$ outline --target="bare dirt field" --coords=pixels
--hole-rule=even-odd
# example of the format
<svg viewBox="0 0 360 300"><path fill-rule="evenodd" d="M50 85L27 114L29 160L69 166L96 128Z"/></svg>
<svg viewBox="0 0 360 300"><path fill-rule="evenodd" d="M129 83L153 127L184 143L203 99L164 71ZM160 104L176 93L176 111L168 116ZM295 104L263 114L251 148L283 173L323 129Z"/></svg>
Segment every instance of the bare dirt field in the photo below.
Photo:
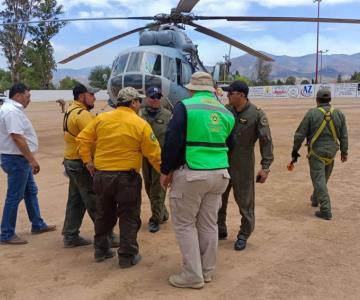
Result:
<svg viewBox="0 0 360 300"><path fill-rule="evenodd" d="M20 206L16 232L30 243L22 246L0 245L0 299L87 299L91 300L100 299L257 299L360 299L360 185L358 181L360 177L360 99L334 100L334 106L343 110L347 117L350 140L349 161L343 165L337 156L334 171L329 183L334 218L331 222L315 218L309 199L312 189L306 157L305 148L301 148L301 157L293 172L287 172L286 165L290 159L293 133L307 109L314 105L314 99L306 100L259 100L253 101L265 110L269 118L275 147L275 159L268 181L262 185L256 184L256 228L245 251L237 252L232 249L239 225L239 213L233 198L229 204L228 219L229 238L219 243L218 265L214 280L201 290L187 290L170 287L167 281L169 275L180 270L181 264L180 255L170 221L157 234L147 232L147 222L150 212L149 201L143 191L142 215L143 225L139 233L140 249L143 259L139 265L127 270L119 269L115 258L101 263L94 263L92 246L69 249L63 249L61 232L67 196L67 178L63 177L62 156L63 146L61 126L62 116L57 103L32 103L27 110L39 137L40 149L37 158L41 166L41 171L36 177L39 188L39 198L42 214L47 223L58 225L58 231L34 236L30 234L30 225L22 202ZM93 227L90 220L86 215L81 233L85 237L93 237ZM3 207L6 190L6 176L0 171L0 202ZM97 103L98 110L103 107L105 103Z"/></svg>

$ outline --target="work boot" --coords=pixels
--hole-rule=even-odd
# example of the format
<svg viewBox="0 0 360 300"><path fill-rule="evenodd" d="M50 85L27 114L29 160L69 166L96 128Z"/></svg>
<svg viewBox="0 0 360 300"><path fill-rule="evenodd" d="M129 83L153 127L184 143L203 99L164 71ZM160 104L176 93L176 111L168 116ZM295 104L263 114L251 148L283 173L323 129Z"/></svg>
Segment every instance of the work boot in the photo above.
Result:
<svg viewBox="0 0 360 300"><path fill-rule="evenodd" d="M94 257L96 262L101 262L107 259L111 258L115 256L115 252L114 251L110 249L104 250L97 248L96 248L94 253Z"/></svg>
<svg viewBox="0 0 360 300"><path fill-rule="evenodd" d="M243 250L246 248L247 241L246 237L243 236L239 236L237 239L237 240L234 245L234 249L238 251L242 251Z"/></svg>
<svg viewBox="0 0 360 300"><path fill-rule="evenodd" d="M316 217L321 218L325 220L331 220L332 218L332 214L333 213L329 212L316 211L315 214Z"/></svg>
<svg viewBox="0 0 360 300"><path fill-rule="evenodd" d="M56 225L46 225L46 226L40 229L33 229L32 227L31 232L33 234L40 234L48 232L55 231L56 229Z"/></svg>
<svg viewBox="0 0 360 300"><path fill-rule="evenodd" d="M134 266L140 262L142 258L139 254L135 254L137 255L127 256L119 256L119 267L122 268L129 268Z"/></svg>
<svg viewBox="0 0 360 300"><path fill-rule="evenodd" d="M23 245L28 243L28 241L19 237L16 235L14 235L11 239L7 240L5 240L1 241L1 244L16 245Z"/></svg>
<svg viewBox="0 0 360 300"><path fill-rule="evenodd" d="M182 274L174 274L169 277L169 282L172 286L180 288L185 288L200 289L204 287L204 282L200 282L196 283L187 282L183 277Z"/></svg>
<svg viewBox="0 0 360 300"><path fill-rule="evenodd" d="M69 248L85 246L93 244L91 243L93 242L89 239L86 239L80 236L78 236L74 238L67 238L65 237L63 241L64 245L64 248Z"/></svg>
<svg viewBox="0 0 360 300"><path fill-rule="evenodd" d="M149 222L149 228L148 226L149 232L154 233L155 233L160 230L160 226L159 223L152 221Z"/></svg>

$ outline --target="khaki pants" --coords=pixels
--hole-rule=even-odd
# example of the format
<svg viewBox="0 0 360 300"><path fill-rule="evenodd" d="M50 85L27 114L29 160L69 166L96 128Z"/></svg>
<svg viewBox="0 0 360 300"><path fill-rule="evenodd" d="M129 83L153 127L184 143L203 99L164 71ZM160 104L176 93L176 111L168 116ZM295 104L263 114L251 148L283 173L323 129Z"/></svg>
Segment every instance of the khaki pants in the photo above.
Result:
<svg viewBox="0 0 360 300"><path fill-rule="evenodd" d="M211 278L215 268L216 262L218 241L217 214L221 204L221 196L227 187L230 175L226 169L217 170L195 171L184 167L174 172L169 196L170 200L170 207L173 225L183 258L183 271L182 276L189 282L194 283L203 282L203 277Z"/></svg>

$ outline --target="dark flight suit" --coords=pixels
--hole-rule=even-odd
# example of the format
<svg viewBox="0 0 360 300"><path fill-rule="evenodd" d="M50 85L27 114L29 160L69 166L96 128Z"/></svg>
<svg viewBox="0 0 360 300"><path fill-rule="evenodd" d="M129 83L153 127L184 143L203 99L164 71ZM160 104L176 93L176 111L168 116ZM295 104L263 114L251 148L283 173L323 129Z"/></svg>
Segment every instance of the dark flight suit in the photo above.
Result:
<svg viewBox="0 0 360 300"><path fill-rule="evenodd" d="M231 178L231 182L222 197L222 206L219 211L218 216L218 222L219 232L226 232L226 212L230 190L233 189L235 200L238 205L241 216L241 223L240 230L237 237L242 236L245 240L249 237L254 229L255 223L254 209L255 203L254 176L255 160L254 149L256 141L259 139L260 149L262 159L261 161L262 169L268 170L273 160L273 145L268 120L264 112L249 101L241 112L237 112L230 106L226 107L233 112L235 119L234 148L229 152L229 169Z"/></svg>
<svg viewBox="0 0 360 300"><path fill-rule="evenodd" d="M339 145L342 154L347 154L348 148L348 137L345 117L342 112L338 110L334 110L331 115L340 145L335 141L328 124L313 145L313 150L317 155L308 155L310 169L310 173L314 190L311 199L314 206L320 203L320 211L326 213L331 213L331 207L327 186L327 182L330 177L334 164L334 159L336 154L339 149ZM321 103L318 107L309 110L303 119L296 131L294 137L294 145L293 150L297 152L300 148L303 141L307 137L308 144L320 126L324 119L324 114L317 108L322 107L325 111L329 111L331 107L329 103ZM326 163L321 158L329 159Z"/></svg>
<svg viewBox="0 0 360 300"><path fill-rule="evenodd" d="M152 215L149 222L154 222L159 224L168 219L169 215L167 210L165 204L166 191L164 191L160 184L160 174L154 169L146 158L143 158L142 171L145 187L146 192L150 200L151 206ZM165 136L166 129L169 122L171 116L171 112L165 108L161 108L158 112L152 112L151 109L145 108L141 108L139 115L149 123L155 135L159 142L161 147L163 147Z"/></svg>

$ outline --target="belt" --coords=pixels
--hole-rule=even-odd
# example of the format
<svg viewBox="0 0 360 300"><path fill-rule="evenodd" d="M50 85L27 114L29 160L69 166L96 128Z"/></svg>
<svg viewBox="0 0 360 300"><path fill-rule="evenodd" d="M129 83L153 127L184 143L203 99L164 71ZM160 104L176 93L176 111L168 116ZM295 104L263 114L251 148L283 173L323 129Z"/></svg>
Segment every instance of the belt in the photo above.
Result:
<svg viewBox="0 0 360 300"><path fill-rule="evenodd" d="M97 175L98 174L111 175L116 175L129 176L133 176L138 173L134 170L136 169L129 169L131 170L123 171L106 171L96 170Z"/></svg>

